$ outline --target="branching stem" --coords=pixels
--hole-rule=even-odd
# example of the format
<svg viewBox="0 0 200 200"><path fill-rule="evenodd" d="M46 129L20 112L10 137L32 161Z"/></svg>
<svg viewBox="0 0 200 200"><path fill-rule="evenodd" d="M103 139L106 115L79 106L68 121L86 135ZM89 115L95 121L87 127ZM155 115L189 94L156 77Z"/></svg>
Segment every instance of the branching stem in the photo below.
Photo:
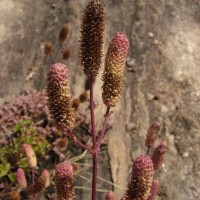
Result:
<svg viewBox="0 0 200 200"><path fill-rule="evenodd" d="M96 150L96 134L95 125L94 108L94 97L93 90L94 82L93 78L90 78L89 82L90 86L90 107L91 123L92 140L93 142L93 149L95 152L93 155L93 170L92 187L92 200L96 200L96 191L97 175L97 160L98 152Z"/></svg>
<svg viewBox="0 0 200 200"><path fill-rule="evenodd" d="M97 143L96 150L99 151L100 150L100 146L104 137L107 123L109 118L110 107L107 107L107 108L104 120L103 125L101 130L101 134L100 135Z"/></svg>

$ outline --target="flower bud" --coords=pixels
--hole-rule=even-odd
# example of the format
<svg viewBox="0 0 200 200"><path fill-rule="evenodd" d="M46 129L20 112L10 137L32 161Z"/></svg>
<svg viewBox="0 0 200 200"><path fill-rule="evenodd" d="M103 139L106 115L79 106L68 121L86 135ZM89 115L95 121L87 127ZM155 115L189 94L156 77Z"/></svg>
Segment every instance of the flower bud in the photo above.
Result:
<svg viewBox="0 0 200 200"><path fill-rule="evenodd" d="M145 143L146 147L151 148L153 145L157 137L158 133L160 129L160 123L158 122L156 122L152 124L149 129L147 135Z"/></svg>
<svg viewBox="0 0 200 200"><path fill-rule="evenodd" d="M88 97L88 93L86 91L82 93L79 97L80 102L82 103L87 101Z"/></svg>
<svg viewBox="0 0 200 200"><path fill-rule="evenodd" d="M47 89L48 102L48 106L52 117L55 121L57 128L61 130L62 131L66 131L74 127L75 121L75 113L70 103L71 98L71 94L70 89L68 77L68 72L65 65L60 63L56 63L56 64L51 65L48 73L46 91Z"/></svg>
<svg viewBox="0 0 200 200"><path fill-rule="evenodd" d="M51 42L47 42L49 43L46 43L44 47L44 51L45 55L51 55L53 50L53 47Z"/></svg>
<svg viewBox="0 0 200 200"><path fill-rule="evenodd" d="M156 198L159 186L159 181L158 180L154 180L152 183L151 191L149 196L147 200L155 200L155 198Z"/></svg>
<svg viewBox="0 0 200 200"><path fill-rule="evenodd" d="M66 162L64 162L57 165L55 171L55 181L57 190L58 200L72 200L74 197L73 180L73 167L70 163Z"/></svg>
<svg viewBox="0 0 200 200"><path fill-rule="evenodd" d="M45 177L45 188L49 187L50 185L50 174L48 170L44 169L41 174L42 177Z"/></svg>
<svg viewBox="0 0 200 200"><path fill-rule="evenodd" d="M72 51L68 48L64 50L63 55L63 59L68 59L70 56L71 52Z"/></svg>
<svg viewBox="0 0 200 200"><path fill-rule="evenodd" d="M59 34L59 42L62 43L64 42L67 37L69 29L69 28L68 24L64 24L64 25L61 30Z"/></svg>
<svg viewBox="0 0 200 200"><path fill-rule="evenodd" d="M81 36L80 57L80 61L84 72L88 79L92 78L94 79L98 73L99 70L101 66L103 51L102 52L103 46L103 41L105 25L105 16L104 5L98 0L91 0L85 8L81 26Z"/></svg>
<svg viewBox="0 0 200 200"><path fill-rule="evenodd" d="M11 191L8 195L8 199L11 200L20 200L21 198L20 193L16 191Z"/></svg>
<svg viewBox="0 0 200 200"><path fill-rule="evenodd" d="M110 191L110 192L107 193L105 199L106 200L115 200L115 198L114 193Z"/></svg>
<svg viewBox="0 0 200 200"><path fill-rule="evenodd" d="M23 189L27 188L27 182L24 171L22 170L24 169L18 168L17 172L16 173L16 179L18 183L20 188Z"/></svg>
<svg viewBox="0 0 200 200"><path fill-rule="evenodd" d="M40 176L36 181L36 182L31 185L28 190L28 193L31 195L35 195L41 192L45 189L46 179L46 177L44 176Z"/></svg>
<svg viewBox="0 0 200 200"><path fill-rule="evenodd" d="M105 70L103 76L103 80L104 82L103 87L103 91L102 96L104 104L109 107L115 107L115 106L119 100L121 91L124 67L127 56L128 49L129 43L127 38L125 34L121 33L118 32L114 38L110 42L106 56L105 66Z"/></svg>
<svg viewBox="0 0 200 200"><path fill-rule="evenodd" d="M133 162L132 171L132 178L129 184L128 189L124 197L127 200L147 200L148 196L149 196L152 184L153 176L154 172L153 168L153 164L151 159L150 157L145 155L141 155Z"/></svg>
<svg viewBox="0 0 200 200"><path fill-rule="evenodd" d="M22 144L22 147L26 155L27 160L28 164L29 167L31 168L35 168L37 165L37 159L34 151L31 145L27 144Z"/></svg>
<svg viewBox="0 0 200 200"><path fill-rule="evenodd" d="M154 170L156 170L160 169L163 163L166 151L167 145L166 141L164 141L160 143L155 149L152 156L153 166L154 164Z"/></svg>

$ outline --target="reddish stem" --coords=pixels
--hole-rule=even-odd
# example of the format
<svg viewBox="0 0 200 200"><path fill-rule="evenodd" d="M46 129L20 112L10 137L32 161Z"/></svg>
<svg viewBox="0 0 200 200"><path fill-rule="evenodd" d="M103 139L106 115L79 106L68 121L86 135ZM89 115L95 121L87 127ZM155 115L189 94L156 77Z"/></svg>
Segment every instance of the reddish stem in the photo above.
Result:
<svg viewBox="0 0 200 200"><path fill-rule="evenodd" d="M110 107L107 107L107 108L104 120L103 125L101 130L101 134L100 135L96 146L96 150L99 151L100 150L100 146L104 137L105 132L107 123L109 118Z"/></svg>
<svg viewBox="0 0 200 200"><path fill-rule="evenodd" d="M90 107L91 123L91 128L93 144L93 149L95 152L93 155L93 169L92 186L92 200L96 200L96 191L97 175L97 156L98 152L96 150L96 135L95 126L94 109L94 101L93 88L93 84L94 82L92 78L90 78Z"/></svg>
<svg viewBox="0 0 200 200"><path fill-rule="evenodd" d="M73 142L86 150L92 154L95 154L95 151L89 147L85 145L78 140L77 139L73 134L71 130L69 130L66 135L73 140Z"/></svg>
<svg viewBox="0 0 200 200"><path fill-rule="evenodd" d="M93 154L93 170L92 185L92 200L96 200L96 192L97 178L97 159L98 153L97 150L95 154Z"/></svg>
<svg viewBox="0 0 200 200"><path fill-rule="evenodd" d="M92 77L90 80L90 107L91 123L91 129L92 135L93 145L93 149L95 149L96 143L96 136L95 125L94 110L94 102L93 87L94 83Z"/></svg>
<svg viewBox="0 0 200 200"><path fill-rule="evenodd" d="M32 184L36 183L35 182L35 168L31 168L32 176Z"/></svg>
<svg viewBox="0 0 200 200"><path fill-rule="evenodd" d="M72 141L74 141L74 143L75 143L86 150L94 155L96 152L94 150L83 144L79 141L76 139Z"/></svg>

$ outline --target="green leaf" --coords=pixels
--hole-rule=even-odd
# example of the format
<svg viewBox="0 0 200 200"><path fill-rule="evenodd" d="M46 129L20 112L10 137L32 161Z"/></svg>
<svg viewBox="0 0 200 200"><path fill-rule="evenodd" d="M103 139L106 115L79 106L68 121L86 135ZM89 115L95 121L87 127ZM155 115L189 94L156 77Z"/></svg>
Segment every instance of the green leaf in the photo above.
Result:
<svg viewBox="0 0 200 200"><path fill-rule="evenodd" d="M15 173L10 172L8 175L8 177L12 183L16 181L16 177Z"/></svg>
<svg viewBox="0 0 200 200"><path fill-rule="evenodd" d="M0 167L0 178L8 174L9 171L11 167L10 163L4 163L6 164L1 164Z"/></svg>

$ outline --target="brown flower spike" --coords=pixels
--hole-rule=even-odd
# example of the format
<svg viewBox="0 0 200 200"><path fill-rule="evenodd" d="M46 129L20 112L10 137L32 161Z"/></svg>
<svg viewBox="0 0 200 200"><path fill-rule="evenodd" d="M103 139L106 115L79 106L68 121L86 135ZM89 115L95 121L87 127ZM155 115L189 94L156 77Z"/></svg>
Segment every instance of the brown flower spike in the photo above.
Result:
<svg viewBox="0 0 200 200"><path fill-rule="evenodd" d="M53 50L53 47L51 42L47 42L49 43L46 43L44 47L44 51L45 55L51 55Z"/></svg>
<svg viewBox="0 0 200 200"><path fill-rule="evenodd" d="M154 122L156 123L153 123L150 127L148 131L147 136L145 143L146 147L151 148L153 145L157 137L158 133L160 129L160 123L158 122Z"/></svg>
<svg viewBox="0 0 200 200"><path fill-rule="evenodd" d="M31 195L34 195L41 192L45 189L46 179L46 177L44 176L40 176L35 183L31 185L28 189L28 193Z"/></svg>
<svg viewBox="0 0 200 200"><path fill-rule="evenodd" d="M81 26L81 38L80 55L80 59L81 65L86 76L90 79L90 78L94 79L98 73L99 70L101 66L102 57L103 53L102 48L103 50L103 40L105 25L105 15L104 6L100 1L96 0L91 0L85 8Z"/></svg>
<svg viewBox="0 0 200 200"><path fill-rule="evenodd" d="M20 200L21 198L20 193L16 191L12 191L9 193L8 194L6 197L8 197L8 200ZM5 197L5 199L6 199L6 198Z"/></svg>
<svg viewBox="0 0 200 200"><path fill-rule="evenodd" d="M55 171L55 181L57 190L58 200L73 200L74 198L73 180L73 167L70 163L66 162L64 162L57 165Z"/></svg>
<svg viewBox="0 0 200 200"><path fill-rule="evenodd" d="M68 24L64 24L64 25L61 30L59 34L59 40L60 44L64 42L67 37L69 29L69 28Z"/></svg>
<svg viewBox="0 0 200 200"><path fill-rule="evenodd" d="M150 157L145 155L141 155L133 162L132 171L132 178L129 184L128 189L124 197L122 197L126 200L147 200L148 197L150 193L152 185L153 175L154 174L153 165L152 161Z"/></svg>
<svg viewBox="0 0 200 200"><path fill-rule="evenodd" d="M127 36L123 33L118 32L114 38L111 41L109 45L106 57L105 64L105 70L103 76L103 80L104 82L103 87L103 91L102 96L104 104L109 107L115 107L115 106L119 100L122 86L123 73L124 69L125 62L127 57L128 49L129 44Z"/></svg>
<svg viewBox="0 0 200 200"><path fill-rule="evenodd" d="M66 131L74 127L75 119L75 112L71 105L70 101L71 99L70 87L68 77L68 73L67 69L65 65L60 63L57 63L50 66L47 79L47 87L46 87L48 99L48 106L53 119L55 120L56 125L58 129L62 131Z"/></svg>
<svg viewBox="0 0 200 200"><path fill-rule="evenodd" d="M167 145L166 141L164 141L160 143L155 149L152 156L153 166L154 164L154 170L157 170L161 168L163 163L167 147Z"/></svg>

